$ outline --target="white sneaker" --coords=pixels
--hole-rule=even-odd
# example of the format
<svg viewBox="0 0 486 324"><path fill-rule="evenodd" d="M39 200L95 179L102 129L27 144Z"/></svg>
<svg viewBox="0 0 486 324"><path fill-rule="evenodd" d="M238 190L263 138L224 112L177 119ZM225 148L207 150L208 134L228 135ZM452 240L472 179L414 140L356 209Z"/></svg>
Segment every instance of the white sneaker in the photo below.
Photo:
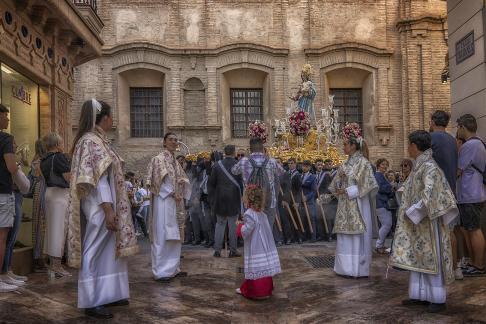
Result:
<svg viewBox="0 0 486 324"><path fill-rule="evenodd" d="M459 267L455 269L455 279L458 280L463 280L464 278L462 271L460 267Z"/></svg>
<svg viewBox="0 0 486 324"><path fill-rule="evenodd" d="M12 278L7 275L9 274L2 274L4 275L0 275L0 280L4 283L15 286L20 287L25 285L25 282L23 281L17 280Z"/></svg>
<svg viewBox="0 0 486 324"><path fill-rule="evenodd" d="M235 290L237 294L241 295L241 292L240 288L238 288Z"/></svg>
<svg viewBox="0 0 486 324"><path fill-rule="evenodd" d="M8 271L7 274L10 278L12 278L16 280L23 281L25 282L28 281L28 277L14 274L12 271Z"/></svg>
<svg viewBox="0 0 486 324"><path fill-rule="evenodd" d="M18 288L18 286L8 284L4 282L0 281L0 292L9 292L16 291Z"/></svg>

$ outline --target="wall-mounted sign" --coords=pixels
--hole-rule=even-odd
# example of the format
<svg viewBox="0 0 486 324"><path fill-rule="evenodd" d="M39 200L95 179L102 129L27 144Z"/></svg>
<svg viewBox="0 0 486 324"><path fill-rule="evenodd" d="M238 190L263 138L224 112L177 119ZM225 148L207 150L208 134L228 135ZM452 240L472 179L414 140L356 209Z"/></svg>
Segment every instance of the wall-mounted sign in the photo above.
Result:
<svg viewBox="0 0 486 324"><path fill-rule="evenodd" d="M12 85L12 96L17 99L29 105L31 105L31 93L26 90L22 85L19 87Z"/></svg>
<svg viewBox="0 0 486 324"><path fill-rule="evenodd" d="M456 51L456 64L460 64L468 58L474 55L475 53L474 31L471 31L471 32L457 42L456 43L455 47Z"/></svg>

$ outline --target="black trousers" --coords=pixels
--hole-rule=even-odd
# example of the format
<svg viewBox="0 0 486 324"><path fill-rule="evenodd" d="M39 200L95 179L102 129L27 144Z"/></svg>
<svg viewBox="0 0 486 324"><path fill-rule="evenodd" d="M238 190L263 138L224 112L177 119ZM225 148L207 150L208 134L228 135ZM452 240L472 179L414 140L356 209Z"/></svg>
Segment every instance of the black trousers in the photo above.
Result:
<svg viewBox="0 0 486 324"><path fill-rule="evenodd" d="M279 202L278 214L277 217L279 217L280 221L281 221L283 238L284 241L295 240L295 237L293 229L294 229L293 224L287 209L282 204L282 202Z"/></svg>

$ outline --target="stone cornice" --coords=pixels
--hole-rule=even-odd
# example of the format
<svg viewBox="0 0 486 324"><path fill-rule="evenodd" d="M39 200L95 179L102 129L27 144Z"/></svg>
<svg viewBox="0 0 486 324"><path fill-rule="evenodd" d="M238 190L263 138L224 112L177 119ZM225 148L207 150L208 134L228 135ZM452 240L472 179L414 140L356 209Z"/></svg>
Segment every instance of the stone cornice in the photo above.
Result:
<svg viewBox="0 0 486 324"><path fill-rule="evenodd" d="M441 25L440 31L441 29L442 31L444 23L447 21L447 17L441 16L422 16L424 17L407 18L397 22L396 26L398 31L401 32L413 29L424 29L424 28L432 30L437 30L437 27L433 28L429 27L432 25Z"/></svg>
<svg viewBox="0 0 486 324"><path fill-rule="evenodd" d="M218 131L222 129L222 127L218 125L214 125L190 126L176 125L170 126L170 125L166 128L173 130L214 130Z"/></svg>
<svg viewBox="0 0 486 324"><path fill-rule="evenodd" d="M186 48L171 48L148 42L134 42L132 43L122 44L111 47L105 47L102 51L103 56L111 56L123 52L135 50L144 50L160 52L169 56L217 56L228 52L237 51L251 51L267 53L273 56L287 56L289 52L289 49L279 48L275 48L257 44L247 43L231 44L216 48L210 49Z"/></svg>
<svg viewBox="0 0 486 324"><path fill-rule="evenodd" d="M379 48L372 46L364 44L352 42L347 43L335 44L319 48L310 48L303 50L307 56L321 56L328 53L344 51L350 51L365 52L371 54L375 56L379 56L388 57L393 55L393 51L388 49Z"/></svg>
<svg viewBox="0 0 486 324"><path fill-rule="evenodd" d="M48 0L48 1L59 4L59 8L62 12L62 13L66 15L70 22L74 23L73 19L80 19L82 23L79 28L74 27L79 30L78 32L87 38L91 38L94 37L100 43L96 44L101 47L104 43L102 39L100 34L96 33L93 29L88 26L81 12L71 0L59 1L52 0ZM91 34L92 37L90 37L86 34ZM70 9L67 8L68 5Z"/></svg>
<svg viewBox="0 0 486 324"><path fill-rule="evenodd" d="M74 3L70 0L46 0L46 4L52 11L52 15L61 18L61 24L67 24L71 30L85 42L90 50L90 52L86 53L78 58L76 64L80 64L101 55L101 49L104 43L100 35L95 31L93 27L89 25Z"/></svg>

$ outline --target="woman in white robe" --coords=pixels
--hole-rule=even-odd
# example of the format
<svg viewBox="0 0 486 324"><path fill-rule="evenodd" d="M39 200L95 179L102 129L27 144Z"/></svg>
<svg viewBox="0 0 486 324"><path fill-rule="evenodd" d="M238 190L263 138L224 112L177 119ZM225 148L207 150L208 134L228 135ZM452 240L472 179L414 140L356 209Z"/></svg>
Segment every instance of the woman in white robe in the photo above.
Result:
<svg viewBox="0 0 486 324"><path fill-rule="evenodd" d="M107 104L93 99L83 105L81 114L80 129L74 143L71 179L68 240L68 264L80 268L78 283L78 307L85 309L85 314L98 318L111 318L112 314L107 310L105 306L127 305L129 296L127 261L122 257L137 253L136 237L130 213L130 205L124 185L124 181L121 158L110 148L110 142L104 133L112 127L111 109Z"/></svg>
<svg viewBox="0 0 486 324"><path fill-rule="evenodd" d="M81 208L86 220L83 242L83 253L81 267L79 272L78 289L78 307L84 309L93 308L100 305L104 305L123 300L129 299L128 274L128 267L126 258L116 258L115 250L116 232L107 229L107 225L105 221L105 214L101 205L105 202L116 206L116 190L113 181L114 178L110 167L106 175L101 177L96 188L90 192L88 196L82 199L81 204Z"/></svg>
<svg viewBox="0 0 486 324"><path fill-rule="evenodd" d="M189 180L181 166L175 158L174 153L178 145L178 140L175 134L171 133L167 133L164 137L164 150L158 155L152 159L149 168L147 180L152 193L152 216L150 219L150 230L152 265L152 270L155 280L162 282L168 282L176 277L186 276L187 272L181 272L180 265L181 251L184 231L183 227L185 219L185 212L184 199L190 200L191 189Z"/></svg>
<svg viewBox="0 0 486 324"><path fill-rule="evenodd" d="M369 276L372 254L372 236L374 224L375 199L378 187L371 164L365 156L367 152L367 148L357 125L350 124L346 126L352 131L347 132L343 140L344 151L350 158L341 166L329 187L330 191L338 197L338 203L334 231L337 235L337 241L334 271L339 275L357 278ZM359 132L353 131L358 128Z"/></svg>

